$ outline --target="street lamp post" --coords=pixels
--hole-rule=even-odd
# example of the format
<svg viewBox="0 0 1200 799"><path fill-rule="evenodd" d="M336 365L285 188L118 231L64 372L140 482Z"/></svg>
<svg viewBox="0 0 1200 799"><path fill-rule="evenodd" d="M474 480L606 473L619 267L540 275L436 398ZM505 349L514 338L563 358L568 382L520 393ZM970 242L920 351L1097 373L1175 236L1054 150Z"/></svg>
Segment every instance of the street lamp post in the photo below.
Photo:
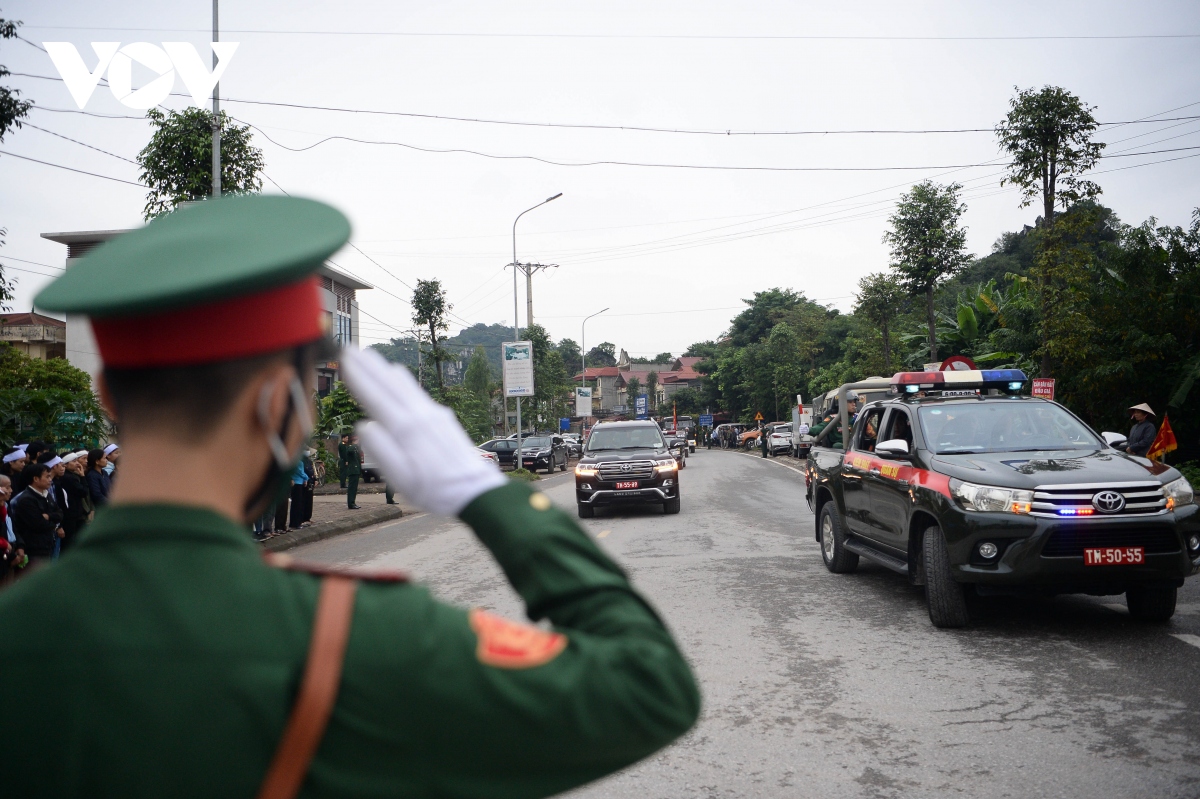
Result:
<svg viewBox="0 0 1200 799"><path fill-rule="evenodd" d="M518 265L516 243L516 231L517 223L523 215L537 208L562 196L561 192L518 214L514 220L512 237L513 243L513 255L512 266L514 270L513 274L514 296L514 341L519 340L518 293L518 286L517 277ZM517 434L514 469L521 468L521 436L522 432L521 425L521 399L519 395L516 399L516 418Z"/></svg>
<svg viewBox="0 0 1200 799"><path fill-rule="evenodd" d="M586 321L605 312L610 308L606 308L591 315L585 317L581 325L581 386L586 388ZM581 435L583 426L581 422Z"/></svg>

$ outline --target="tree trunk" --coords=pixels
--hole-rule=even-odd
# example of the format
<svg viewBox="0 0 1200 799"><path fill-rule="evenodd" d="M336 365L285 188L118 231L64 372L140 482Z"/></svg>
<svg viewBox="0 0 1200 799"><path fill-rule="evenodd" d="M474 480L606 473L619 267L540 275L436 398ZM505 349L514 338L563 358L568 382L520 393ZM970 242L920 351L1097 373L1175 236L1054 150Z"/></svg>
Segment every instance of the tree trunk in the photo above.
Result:
<svg viewBox="0 0 1200 799"><path fill-rule="evenodd" d="M938 358L935 321L934 300L934 286L931 284L927 286L927 318L930 362L937 362Z"/></svg>

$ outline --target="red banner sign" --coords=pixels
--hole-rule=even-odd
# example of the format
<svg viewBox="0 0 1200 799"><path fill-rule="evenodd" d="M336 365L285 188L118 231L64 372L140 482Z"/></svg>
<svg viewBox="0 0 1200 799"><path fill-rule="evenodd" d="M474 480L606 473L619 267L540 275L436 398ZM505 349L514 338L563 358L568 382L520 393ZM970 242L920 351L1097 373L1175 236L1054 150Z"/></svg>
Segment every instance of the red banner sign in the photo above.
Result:
<svg viewBox="0 0 1200 799"><path fill-rule="evenodd" d="M1032 396L1037 397L1041 397L1050 400L1054 400L1055 390L1055 379L1051 378L1034 378L1032 381Z"/></svg>

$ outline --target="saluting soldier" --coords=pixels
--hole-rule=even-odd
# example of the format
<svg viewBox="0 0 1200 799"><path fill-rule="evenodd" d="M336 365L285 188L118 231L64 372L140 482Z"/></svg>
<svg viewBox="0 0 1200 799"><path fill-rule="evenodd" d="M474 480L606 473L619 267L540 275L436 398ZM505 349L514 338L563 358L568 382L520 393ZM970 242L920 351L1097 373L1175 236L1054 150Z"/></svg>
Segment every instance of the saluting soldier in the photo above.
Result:
<svg viewBox="0 0 1200 799"><path fill-rule="evenodd" d="M357 509L361 508L356 503L357 492L361 476L361 471L363 459L362 451L359 445L357 436L351 436L346 447L347 502L349 509Z"/></svg>
<svg viewBox="0 0 1200 799"><path fill-rule="evenodd" d="M348 433L343 432L340 438L338 446L338 464L337 464L340 486L343 489L347 487L346 460L346 451L349 444L350 437Z"/></svg>
<svg viewBox="0 0 1200 799"><path fill-rule="evenodd" d="M230 797L347 797L374 796L541 797L599 778L651 754L690 728L698 713L699 695L688 667L663 623L614 562L545 496L508 479L476 452L450 410L432 402L407 371L372 352L342 352L346 380L372 420L360 433L398 490L430 512L464 520L493 554L539 627L445 604L401 577L311 571L264 557L245 528L285 486L312 431L314 364L324 340L317 269L350 236L347 219L326 205L296 198L249 196L210 201L171 213L90 252L36 298L48 310L88 315L105 367L98 381L103 401L121 424L124 455L111 500L65 556L0 594L0 658L6 682L18 688L0 722L6 757L5 793L13 796Z"/></svg>

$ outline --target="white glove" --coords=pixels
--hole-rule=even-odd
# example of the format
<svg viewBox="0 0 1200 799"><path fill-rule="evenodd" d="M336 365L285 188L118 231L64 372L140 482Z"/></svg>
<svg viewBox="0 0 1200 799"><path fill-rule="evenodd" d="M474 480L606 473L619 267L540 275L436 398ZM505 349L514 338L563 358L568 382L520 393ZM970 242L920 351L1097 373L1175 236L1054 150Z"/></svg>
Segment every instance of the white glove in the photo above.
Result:
<svg viewBox="0 0 1200 799"><path fill-rule="evenodd" d="M375 351L346 348L342 357L346 383L373 421L360 423L357 427L364 449L380 462L384 473L393 487L426 510L439 515L456 516L475 498L492 489L507 484L507 479L491 461L480 455L450 409L436 403L419 385L405 366L389 363Z"/></svg>

